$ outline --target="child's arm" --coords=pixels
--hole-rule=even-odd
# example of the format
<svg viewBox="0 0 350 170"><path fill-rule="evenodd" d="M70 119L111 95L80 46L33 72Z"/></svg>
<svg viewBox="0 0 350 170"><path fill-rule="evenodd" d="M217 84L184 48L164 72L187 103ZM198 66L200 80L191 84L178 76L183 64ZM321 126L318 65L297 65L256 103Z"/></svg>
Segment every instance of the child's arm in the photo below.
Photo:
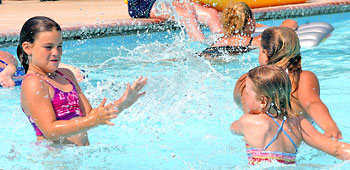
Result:
<svg viewBox="0 0 350 170"><path fill-rule="evenodd" d="M309 145L326 153L334 156L339 159L345 160L349 160L350 158L350 145L346 143L337 141L330 138L324 135L319 132L312 126L310 122L309 122L304 118L300 117L301 121L300 123L301 125L301 129L303 140Z"/></svg>
<svg viewBox="0 0 350 170"><path fill-rule="evenodd" d="M230 127L230 130L232 134L241 135L243 135L241 131L241 127L240 122L241 121L237 120L233 122Z"/></svg>
<svg viewBox="0 0 350 170"><path fill-rule="evenodd" d="M49 92L49 85L43 81L37 76L28 76L22 83L21 103L23 108L28 115L31 116L34 121L46 138L52 140L57 140L63 137L67 137L72 136L78 134L98 125L103 124L113 125L110 120L117 117L118 110L114 109L115 105L110 104L104 107L106 99L103 100L98 108L88 115L84 117L81 117L69 120L57 120L52 105Z"/></svg>
<svg viewBox="0 0 350 170"><path fill-rule="evenodd" d="M263 24L257 23L256 23L256 27L265 27L268 26Z"/></svg>
<svg viewBox="0 0 350 170"><path fill-rule="evenodd" d="M4 61L9 65L12 65L17 66L18 64L18 62L14 56L8 52L5 52L0 50L0 59Z"/></svg>
<svg viewBox="0 0 350 170"><path fill-rule="evenodd" d="M332 118L326 105L321 101L320 96L320 91L319 82L315 74L309 71L303 71L300 77L298 93L298 98L302 106L308 115L324 130L324 134L332 138L332 137L337 140L342 139L342 135L336 124Z"/></svg>
<svg viewBox="0 0 350 170"><path fill-rule="evenodd" d="M182 25L184 25L186 32L189 36L191 40L196 41L202 41L206 38L205 37L202 31L198 22L197 21L197 17L195 13L194 9L190 2L186 1L184 1L181 3L178 1L172 1L172 4L175 10L179 17L179 20Z"/></svg>
<svg viewBox="0 0 350 170"><path fill-rule="evenodd" d="M0 52L0 60L1 60L7 64L1 63L0 64L2 68L4 68L0 73L0 85L4 87L10 87L15 86L15 83L13 79L13 75L14 75L17 69L18 62L17 61L13 55L7 52L1 51Z"/></svg>
<svg viewBox="0 0 350 170"><path fill-rule="evenodd" d="M287 20L284 20L280 26L281 27L288 27L294 30L296 30L298 27L298 23L296 21L289 19L285 19Z"/></svg>

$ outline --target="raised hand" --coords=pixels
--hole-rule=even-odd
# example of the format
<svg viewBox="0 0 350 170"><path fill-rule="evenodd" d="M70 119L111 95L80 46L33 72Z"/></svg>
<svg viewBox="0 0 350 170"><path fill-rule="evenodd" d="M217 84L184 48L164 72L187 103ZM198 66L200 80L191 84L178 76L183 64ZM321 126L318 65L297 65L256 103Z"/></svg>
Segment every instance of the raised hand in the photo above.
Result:
<svg viewBox="0 0 350 170"><path fill-rule="evenodd" d="M89 115L93 116L97 122L95 123L100 124L106 124L112 126L115 124L111 122L110 121L110 120L115 118L119 115L117 114L120 113L118 109L115 109L116 104L113 104L111 103L106 106L105 105L107 99L105 97L100 104L98 108L94 109L92 109L90 114Z"/></svg>
<svg viewBox="0 0 350 170"><path fill-rule="evenodd" d="M143 92L139 93L139 92L147 83L147 78L143 78L141 75L139 78L135 80L131 86L130 85L128 82L127 88L121 98L114 103L114 105L117 105L118 107L119 112L129 107L138 100L139 97L143 96L146 92Z"/></svg>
<svg viewBox="0 0 350 170"><path fill-rule="evenodd" d="M324 131L324 135L325 135L331 138L336 140L343 139L342 134L336 126L335 128L325 129Z"/></svg>

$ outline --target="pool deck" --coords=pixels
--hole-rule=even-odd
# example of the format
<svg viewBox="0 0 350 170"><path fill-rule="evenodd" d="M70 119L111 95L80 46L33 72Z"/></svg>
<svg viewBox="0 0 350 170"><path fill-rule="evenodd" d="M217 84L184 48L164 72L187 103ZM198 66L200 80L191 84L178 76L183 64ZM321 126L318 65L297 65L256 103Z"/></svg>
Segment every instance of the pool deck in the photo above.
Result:
<svg viewBox="0 0 350 170"><path fill-rule="evenodd" d="M70 39L88 37L105 36L145 30L167 29L169 24L165 23L161 20L153 19L131 19L128 14L127 6L123 0L65 0L40 2L39 0L2 0L2 4L0 4L0 47L18 42L18 34L24 22L30 17L40 15L47 16L55 20L62 26L64 33L64 39ZM292 17L316 15L333 13L350 12L350 0L310 0L305 3L264 8L253 9L255 16L258 20L277 18L288 18Z"/></svg>

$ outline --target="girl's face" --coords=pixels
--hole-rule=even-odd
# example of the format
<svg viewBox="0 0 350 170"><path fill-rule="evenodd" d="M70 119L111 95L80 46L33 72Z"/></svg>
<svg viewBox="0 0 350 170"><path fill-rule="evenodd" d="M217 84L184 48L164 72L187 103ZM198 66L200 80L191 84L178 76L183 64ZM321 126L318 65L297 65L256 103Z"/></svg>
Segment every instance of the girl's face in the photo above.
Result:
<svg viewBox="0 0 350 170"><path fill-rule="evenodd" d="M259 57L258 58L260 66L261 65L266 65L268 61L267 51L263 49L261 45L260 44L259 51Z"/></svg>
<svg viewBox="0 0 350 170"><path fill-rule="evenodd" d="M261 113L262 109L262 105L261 107L262 102L263 101L259 100L257 95L258 95L255 91L255 86L252 81L248 76L246 79L246 86L242 100L242 104L244 113L257 114Z"/></svg>
<svg viewBox="0 0 350 170"><path fill-rule="evenodd" d="M62 39L61 32L57 31L58 30L54 30L52 31L40 32L37 36L33 43L28 46L30 46L28 51L27 54L32 56L31 63L29 64L31 64L45 72L53 72L57 70L61 59L62 53Z"/></svg>

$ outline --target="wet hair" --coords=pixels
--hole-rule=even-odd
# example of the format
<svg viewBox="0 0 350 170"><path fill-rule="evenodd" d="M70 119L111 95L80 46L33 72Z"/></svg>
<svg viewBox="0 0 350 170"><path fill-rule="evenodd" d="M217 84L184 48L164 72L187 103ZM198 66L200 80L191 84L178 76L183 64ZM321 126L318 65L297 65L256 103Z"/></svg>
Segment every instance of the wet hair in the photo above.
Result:
<svg viewBox="0 0 350 170"><path fill-rule="evenodd" d="M228 7L223 10L220 16L220 21L222 25L224 34L230 36L234 35L241 34L243 30L244 30L249 18L253 18L252 12L250 8L246 3L242 2L233 2L228 5Z"/></svg>
<svg viewBox="0 0 350 170"><path fill-rule="evenodd" d="M285 70L287 70L290 75L291 73L291 81L294 87L292 94L297 91L300 77L300 73L302 72L301 61L300 46L299 39L295 31L290 28L284 27L271 27L264 30L261 37L261 45L262 49L266 50L267 54L268 60L267 64L272 64L280 67Z"/></svg>
<svg viewBox="0 0 350 170"><path fill-rule="evenodd" d="M254 85L253 89L257 93L257 97L265 96L269 101L271 105L269 110L273 109L277 111L277 116L282 115L287 117L292 118L297 116L297 114L293 113L291 106L291 83L288 74L281 68L277 66L271 65L265 65L256 67L248 72L248 78L252 81Z"/></svg>
<svg viewBox="0 0 350 170"><path fill-rule="evenodd" d="M61 29L58 23L57 23L53 20L47 17L43 16L36 16L27 20L24 24L20 32L20 36L19 43L17 49L17 56L23 67L25 71L25 73L27 72L29 67L29 63L28 54L25 53L23 49L22 44L25 42L33 43L37 37L39 33L44 32L51 31L54 29L57 31L61 31Z"/></svg>

